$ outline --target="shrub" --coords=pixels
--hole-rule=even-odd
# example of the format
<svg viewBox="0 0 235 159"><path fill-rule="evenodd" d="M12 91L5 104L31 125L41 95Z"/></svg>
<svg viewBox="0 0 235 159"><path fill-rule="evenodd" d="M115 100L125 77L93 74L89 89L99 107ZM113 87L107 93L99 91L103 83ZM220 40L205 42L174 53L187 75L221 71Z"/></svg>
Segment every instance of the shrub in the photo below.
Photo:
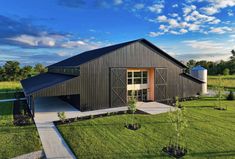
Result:
<svg viewBox="0 0 235 159"><path fill-rule="evenodd" d="M58 112L57 114L59 118L62 122L63 124L65 122L66 118L66 116L64 112Z"/></svg>
<svg viewBox="0 0 235 159"><path fill-rule="evenodd" d="M233 92L234 91L230 91L230 92L227 97L227 100L234 100L235 98Z"/></svg>
<svg viewBox="0 0 235 159"><path fill-rule="evenodd" d="M224 76L229 75L230 71L228 68L225 68L223 71L223 75L226 75Z"/></svg>

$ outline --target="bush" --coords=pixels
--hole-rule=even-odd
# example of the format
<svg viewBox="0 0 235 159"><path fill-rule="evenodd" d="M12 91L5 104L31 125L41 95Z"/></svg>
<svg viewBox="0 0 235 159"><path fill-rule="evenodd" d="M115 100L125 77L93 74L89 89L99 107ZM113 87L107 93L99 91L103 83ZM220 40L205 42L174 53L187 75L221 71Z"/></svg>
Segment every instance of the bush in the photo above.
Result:
<svg viewBox="0 0 235 159"><path fill-rule="evenodd" d="M226 75L224 76L229 75L230 71L228 68L225 68L223 71L223 75Z"/></svg>
<svg viewBox="0 0 235 159"><path fill-rule="evenodd" d="M230 92L227 97L227 100L234 100L235 98L233 92L234 91L230 91Z"/></svg>

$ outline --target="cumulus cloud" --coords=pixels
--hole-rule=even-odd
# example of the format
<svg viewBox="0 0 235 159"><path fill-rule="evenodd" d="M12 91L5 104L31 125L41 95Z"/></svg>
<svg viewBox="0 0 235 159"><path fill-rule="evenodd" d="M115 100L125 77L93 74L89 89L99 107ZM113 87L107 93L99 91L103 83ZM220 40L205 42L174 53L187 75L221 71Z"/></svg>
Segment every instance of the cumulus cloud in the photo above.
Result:
<svg viewBox="0 0 235 159"><path fill-rule="evenodd" d="M221 9L229 7L231 7L235 6L235 0L209 0L208 3L209 1L209 5L205 7L201 8L206 14L211 15L218 13L222 10Z"/></svg>
<svg viewBox="0 0 235 159"><path fill-rule="evenodd" d="M219 34L223 34L229 32L233 32L234 30L234 28L226 27L227 26L223 27L211 27L209 32Z"/></svg>
<svg viewBox="0 0 235 159"><path fill-rule="evenodd" d="M161 32L149 32L148 36L149 35L151 37L156 37L160 35L161 35L165 34Z"/></svg>
<svg viewBox="0 0 235 159"><path fill-rule="evenodd" d="M160 3L154 4L148 7L148 8L151 12L159 14L160 13L161 13L164 7L163 1L158 2Z"/></svg>

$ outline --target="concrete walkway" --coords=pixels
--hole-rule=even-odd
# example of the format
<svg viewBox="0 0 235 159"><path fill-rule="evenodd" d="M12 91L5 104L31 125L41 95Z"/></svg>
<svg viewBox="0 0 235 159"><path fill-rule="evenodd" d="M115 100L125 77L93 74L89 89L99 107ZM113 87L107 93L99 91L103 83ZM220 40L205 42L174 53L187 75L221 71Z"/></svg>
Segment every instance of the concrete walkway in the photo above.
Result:
<svg viewBox="0 0 235 159"><path fill-rule="evenodd" d="M145 102L147 103L142 102L138 102L137 105L137 109L147 113L150 114L156 114L165 113L170 111L174 111L176 108L173 107L168 105L156 102Z"/></svg>
<svg viewBox="0 0 235 159"><path fill-rule="evenodd" d="M35 119L34 117L35 122L42 144L45 154L47 159L74 159L76 158L58 131L56 127L53 122L54 120L58 120L57 113L57 112L64 111L64 112L68 111L68 113L72 112L76 112L77 110L70 105L55 97L56 98L44 98L36 99L35 102Z"/></svg>
<svg viewBox="0 0 235 159"><path fill-rule="evenodd" d="M35 119L34 117L35 122L43 147L45 154L48 159L72 159L76 158L58 131L56 127L53 123L53 121L59 120L58 116L57 115L58 112L65 112L66 117L69 118L80 117L84 116L93 115L104 114L110 112L114 112L127 110L127 107L112 108L108 109L104 109L92 111L81 112L69 104L63 101L56 97L48 97L44 98L39 98L35 100Z"/></svg>

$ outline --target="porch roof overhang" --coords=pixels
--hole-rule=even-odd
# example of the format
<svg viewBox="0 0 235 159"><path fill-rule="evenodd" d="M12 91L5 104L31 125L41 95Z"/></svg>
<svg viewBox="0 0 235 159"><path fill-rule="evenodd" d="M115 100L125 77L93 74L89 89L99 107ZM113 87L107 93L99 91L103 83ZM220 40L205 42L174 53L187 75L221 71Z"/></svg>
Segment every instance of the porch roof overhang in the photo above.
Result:
<svg viewBox="0 0 235 159"><path fill-rule="evenodd" d="M20 81L23 88L23 89L25 96L29 96L38 91L52 86L73 78L77 76L74 76L68 75L53 73L43 73L36 76L22 80Z"/></svg>

